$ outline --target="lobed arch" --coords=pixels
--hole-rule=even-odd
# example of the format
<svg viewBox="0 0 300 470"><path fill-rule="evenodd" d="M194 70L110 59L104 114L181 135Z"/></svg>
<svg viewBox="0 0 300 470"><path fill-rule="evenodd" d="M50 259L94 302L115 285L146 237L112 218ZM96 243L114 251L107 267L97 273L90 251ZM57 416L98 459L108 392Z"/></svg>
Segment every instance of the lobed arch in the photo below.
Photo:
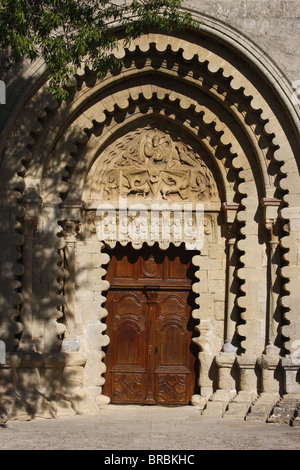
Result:
<svg viewBox="0 0 300 470"><path fill-rule="evenodd" d="M62 266L61 253L69 241L65 221L72 227L82 220L84 198L82 194L93 165L101 164L101 156L110 143L132 129L145 124L148 119L157 120L160 127L177 129L197 144L211 161L219 183L220 203L234 203L236 210L225 210L226 222L237 226L237 234L234 238L234 249L238 258L235 276L240 284L235 299L240 315L236 330L240 338L240 350L256 358L264 350L267 295L261 299L258 314L252 300L256 294L255 282L259 279L264 287L267 282L266 266L260 266L256 258L257 252L262 253L269 241L264 223L271 223L271 236L275 224L279 225L280 261L277 265L277 279L286 287L279 294L283 320L278 328L283 344L280 353L293 352L297 346L297 302L288 293L297 292L298 272L294 256L297 239L297 221L298 193L291 190L298 178L296 157L297 137L294 111L289 114L290 130L283 122L290 108L283 87L267 80L275 72L257 60L259 56L253 45L242 48L241 41L233 45L234 32L221 34L221 29L211 30L206 26L203 32L190 31L186 38L149 33L116 53L124 56L124 66L98 81L88 69L77 72L76 89L65 103L56 103L46 94L46 78L42 75L37 85L26 95L13 124L2 157L2 186L10 192L15 203L12 212L15 252L13 275L19 281L9 286L15 302L7 310L10 349L18 348L20 337L28 327L25 316L21 314L24 302L25 285L32 283L22 272L29 273L25 257L20 258L21 247L32 239L28 235L28 220L37 219L39 247L48 249L49 263L43 268L49 282L48 297L42 298L40 315L45 321L45 334L41 350L48 352L59 349L67 327L63 319L66 300L63 294L67 268ZM202 354L206 353L210 341L206 315L199 295L198 308L193 313L200 336L196 341ZM102 320L107 314L103 305L103 298L99 298L98 326L104 346L108 340ZM198 294L201 290L201 256L197 255L192 262L199 267L198 279L193 288ZM104 276L108 259L101 244L101 276ZM104 293L108 285L101 279L98 288ZM211 37L213 42L205 47L205 38ZM257 343L252 341L254 336L259 337Z"/></svg>
<svg viewBox="0 0 300 470"><path fill-rule="evenodd" d="M246 126L245 121L253 106L248 104L248 111L239 112L237 103L230 107L226 104L220 109L224 114L224 109L234 116L232 121L222 122L216 114L215 110L211 111L208 106L202 106L189 95L203 92L203 88L198 84L193 83L189 88L189 93L186 97L183 93L179 99L180 93L174 86L179 104L174 112L174 92L169 93L165 87L151 85L151 79L149 84L127 88L129 82L125 78L126 70L119 79L115 76L110 77L102 84L98 83L91 89L83 87L75 97L66 113L64 105L58 114L64 118L60 128L60 133L65 132L61 145L68 145L62 142L66 135L66 127L70 132L74 131L74 142L70 138L69 143L70 147L77 140L86 139L84 132L92 132L95 124L103 126L107 116L112 116L116 107L121 113L130 107L129 101L135 104L140 94L147 103L153 96L160 97L159 101L169 100L169 108L166 112L171 114L181 113L182 122L186 121L187 109L190 117L192 111L194 118L194 122L200 121L201 125L214 127L214 133L221 135L220 140L224 146L230 145L231 151L234 155L233 166L238 167L240 159L244 157L247 147L243 151L230 129L233 121L235 127L235 134L245 133L249 148L253 151L262 180L262 186L259 181L257 187L261 190L264 197L274 197L274 181L266 166L270 164L267 159L274 161L277 147L272 140L274 133L268 133L265 123L270 124L268 119L263 120L259 111L255 119ZM214 87L209 95L219 102L222 95L217 93ZM38 165L34 168L34 172L41 171L41 161L38 159ZM130 80L139 80L138 74L130 74ZM141 80L146 80L150 77L143 71ZM242 93L241 105L245 105L245 93ZM52 145L56 145L59 137L56 133ZM98 92L98 88L105 91L106 98ZM177 78L173 78L172 83L183 83ZM118 90L118 82L122 83L122 88L120 92L114 90ZM266 149L260 147L259 140L264 142ZM44 154L47 160L48 156L41 148L40 157ZM166 75L169 80L168 74L165 69L162 76ZM48 129L48 138L50 137L52 129ZM233 96L238 94L235 90L231 92ZM68 121L66 121L66 114L69 115ZM75 102L78 108L74 110ZM190 128L194 125L189 122ZM76 137L76 128L79 132ZM207 95L207 90L203 93ZM109 88L113 85L113 89Z"/></svg>
<svg viewBox="0 0 300 470"><path fill-rule="evenodd" d="M166 64L160 69L153 69L149 64L143 67L142 72L132 67L125 68L112 75L108 74L102 83L95 81L93 87L88 86L90 74L87 70L83 76L78 72L78 90L68 103L63 104L47 114L45 124L32 149L30 163L26 170L25 181L30 182L31 178L40 181L41 192L44 202L58 203L66 199L73 176L77 174L81 180L79 187L83 187L87 168L91 166L99 151L119 128L143 117L142 113L131 115L131 107L135 109L148 103L157 107L159 116L170 121L180 116L180 125L196 136L204 131L208 135L201 142L214 160L222 177L225 196L223 202L231 202L236 198L247 205L247 194L252 186L251 192L256 195L256 208L260 197L273 197L275 192L274 180L267 170L267 151L259 146L259 139L264 142L271 155L269 161L274 161L277 150L272 124L276 127L268 105L249 81L237 70L223 60L218 64L216 54L211 53L202 61L198 59L206 52L203 47L190 44L184 40L171 37L153 35L149 34L137 41L129 50L131 62L137 51L145 56L149 53L170 54L179 64L183 63L187 71L185 77L179 77L177 71L167 69ZM222 161L214 156L215 149L210 141L219 142L222 149L226 149L228 163L236 174L234 181L236 188L234 192L226 178L228 170ZM209 86L206 87L189 72L189 64L198 60L209 79ZM163 85L154 84L153 76L166 81ZM70 199L80 199L80 195L77 191ZM255 164L258 168L254 177L253 171ZM220 119L218 112L223 114L224 120ZM243 215L239 215L241 222L244 223ZM171 92L166 86L171 83ZM98 135L100 128L103 134ZM227 91L223 91L226 85Z"/></svg>

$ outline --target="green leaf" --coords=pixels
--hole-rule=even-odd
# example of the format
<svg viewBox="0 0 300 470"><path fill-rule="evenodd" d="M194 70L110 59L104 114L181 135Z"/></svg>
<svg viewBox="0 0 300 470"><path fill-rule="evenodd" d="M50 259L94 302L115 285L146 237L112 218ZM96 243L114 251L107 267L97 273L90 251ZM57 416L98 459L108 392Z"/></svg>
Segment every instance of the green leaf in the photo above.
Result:
<svg viewBox="0 0 300 470"><path fill-rule="evenodd" d="M3 0L0 4L0 45L8 51L8 59L11 64L23 58L35 59L39 57L43 59L48 67L49 83L49 89L57 99L66 99L71 81L76 69L84 62L88 54L92 68L97 74L102 79L108 71L119 64L112 54L112 50L118 43L118 36L112 26L114 21L123 27L124 38L127 43L139 36L148 28L153 28L167 32L188 27L193 24L191 15L180 10L182 0L134 0L127 2L114 3L108 0Z"/></svg>

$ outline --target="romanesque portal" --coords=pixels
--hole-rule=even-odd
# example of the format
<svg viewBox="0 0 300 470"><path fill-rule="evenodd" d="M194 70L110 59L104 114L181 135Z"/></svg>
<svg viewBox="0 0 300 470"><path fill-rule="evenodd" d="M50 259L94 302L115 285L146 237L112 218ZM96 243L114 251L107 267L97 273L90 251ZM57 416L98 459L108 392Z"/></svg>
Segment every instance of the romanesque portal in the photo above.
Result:
<svg viewBox="0 0 300 470"><path fill-rule="evenodd" d="M6 346L6 363L1 365L2 389L1 404L10 417L55 416L80 412L97 413L106 403L193 404L204 413L266 419L277 404L283 402L293 410L299 401L299 337L298 290L299 269L297 257L299 204L299 175L295 157L296 139L286 117L286 109L262 72L258 81L258 66L241 55L212 32L189 32L183 37L150 32L115 54L123 57L123 66L100 81L88 70L78 70L76 90L66 103L56 103L47 93L42 75L38 87L28 93L8 131L2 159L3 234L1 239L3 305L0 328L1 337Z"/></svg>

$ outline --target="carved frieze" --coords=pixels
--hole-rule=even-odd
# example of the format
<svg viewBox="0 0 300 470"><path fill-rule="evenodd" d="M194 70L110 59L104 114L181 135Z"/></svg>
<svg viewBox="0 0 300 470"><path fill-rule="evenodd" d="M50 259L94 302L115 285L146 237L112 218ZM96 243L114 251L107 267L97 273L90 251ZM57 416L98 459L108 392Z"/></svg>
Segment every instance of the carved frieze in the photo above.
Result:
<svg viewBox="0 0 300 470"><path fill-rule="evenodd" d="M86 187L85 200L117 201L120 196L137 199L142 201L146 199L154 200L187 201L203 202L208 201L218 201L218 193L216 183L210 170L200 155L195 152L191 146L181 140L170 131L149 127L130 132L123 138L119 139L113 144L109 146L97 160L91 170Z"/></svg>

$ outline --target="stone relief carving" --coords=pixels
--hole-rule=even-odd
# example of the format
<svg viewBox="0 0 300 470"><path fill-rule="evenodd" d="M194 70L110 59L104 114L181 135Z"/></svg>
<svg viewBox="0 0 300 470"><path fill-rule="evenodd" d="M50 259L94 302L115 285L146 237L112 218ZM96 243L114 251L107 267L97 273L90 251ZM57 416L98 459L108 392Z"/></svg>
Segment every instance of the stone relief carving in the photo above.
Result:
<svg viewBox="0 0 300 470"><path fill-rule="evenodd" d="M217 187L211 172L203 160L190 146L168 131L149 127L128 133L124 138L118 140L104 152L102 156L96 161L88 182L89 192L86 198L104 201L115 201L120 196L134 198L142 201L147 198L151 200L188 201L202 202L219 200Z"/></svg>
<svg viewBox="0 0 300 470"><path fill-rule="evenodd" d="M168 245L171 242L178 245L182 242L186 243L189 249L193 249L194 244L196 247L199 241L201 246L203 242L216 243L218 238L217 220L217 213L207 214L202 213L198 214L193 211L189 213L184 214L180 211L166 212L159 210L157 212L136 210L132 213L130 209L126 212L122 213L117 210L113 212L105 211L100 215L94 210L90 210L86 211L86 226L90 237L103 240L109 245L114 246L117 240L124 244L131 242L136 248L142 245L146 240L148 244L156 242ZM99 227L102 227L104 237L100 236Z"/></svg>
<svg viewBox="0 0 300 470"><path fill-rule="evenodd" d="M215 239L216 233L214 221L204 215L204 202L219 202L217 186L211 171L198 153L188 144L184 142L172 131L159 129L152 124L145 128L138 129L117 140L105 150L93 165L86 182L85 201L94 201L86 215L87 228L91 236L110 244L120 241L121 243L132 242L137 248L145 242L152 243L158 241L163 247L171 242L178 244L185 242L189 249L199 248L205 238Z"/></svg>

